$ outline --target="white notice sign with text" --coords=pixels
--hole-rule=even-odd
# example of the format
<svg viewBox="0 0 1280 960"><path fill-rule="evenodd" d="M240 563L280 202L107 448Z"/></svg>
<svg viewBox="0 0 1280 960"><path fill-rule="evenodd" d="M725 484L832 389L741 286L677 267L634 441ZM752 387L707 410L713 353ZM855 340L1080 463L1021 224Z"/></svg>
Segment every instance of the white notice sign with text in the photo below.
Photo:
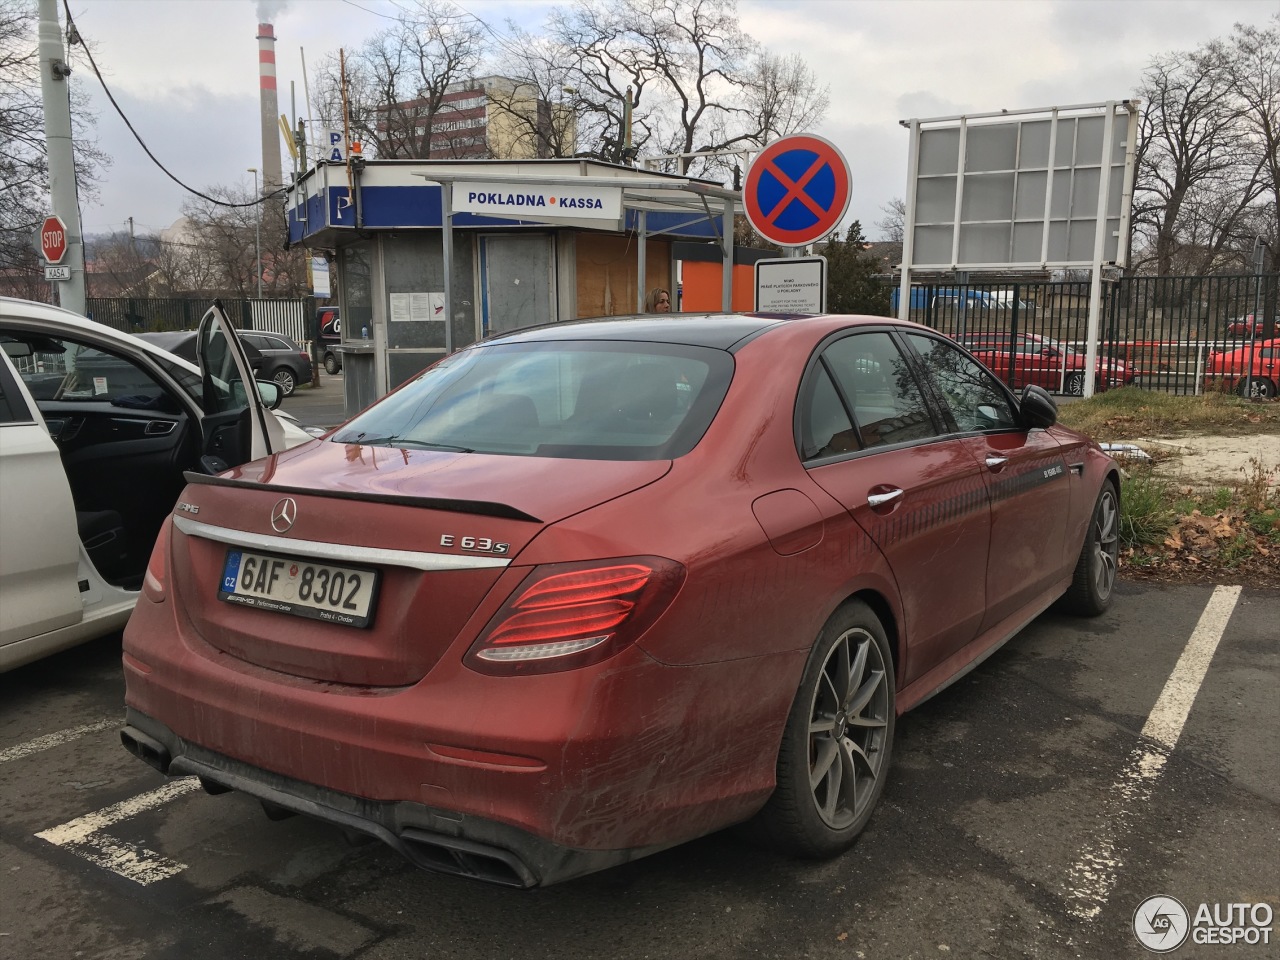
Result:
<svg viewBox="0 0 1280 960"><path fill-rule="evenodd" d="M819 256L814 257L760 260L755 263L755 311L769 313L820 314L826 312L826 258Z"/></svg>

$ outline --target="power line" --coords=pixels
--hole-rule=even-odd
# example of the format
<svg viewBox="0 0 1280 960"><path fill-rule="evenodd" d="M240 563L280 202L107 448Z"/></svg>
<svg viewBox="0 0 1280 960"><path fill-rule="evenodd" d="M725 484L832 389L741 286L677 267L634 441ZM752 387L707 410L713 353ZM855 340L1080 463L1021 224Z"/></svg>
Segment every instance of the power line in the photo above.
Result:
<svg viewBox="0 0 1280 960"><path fill-rule="evenodd" d="M74 23L69 6L69 0L63 0L67 21L68 45L79 44L83 49L92 70L99 81L111 104L146 154L159 169L174 182L187 191L218 206L233 208L241 208L258 206L267 200L284 196L289 188L283 186L253 201L245 203L231 203L217 199L187 185L165 167L154 154L135 129L127 116L117 102L100 72L86 43Z"/></svg>
<svg viewBox="0 0 1280 960"><path fill-rule="evenodd" d="M379 17L397 22L401 21L404 17L394 17L363 6L353 0L342 0L342 2L355 8Z"/></svg>

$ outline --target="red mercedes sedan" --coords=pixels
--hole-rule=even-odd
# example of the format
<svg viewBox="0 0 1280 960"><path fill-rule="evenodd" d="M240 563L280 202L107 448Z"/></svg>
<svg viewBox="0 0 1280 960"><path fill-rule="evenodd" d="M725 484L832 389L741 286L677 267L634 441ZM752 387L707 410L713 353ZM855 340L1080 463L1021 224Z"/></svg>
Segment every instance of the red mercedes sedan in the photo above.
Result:
<svg viewBox="0 0 1280 960"><path fill-rule="evenodd" d="M302 813L383 839L420 867L527 888L606 868L737 823L771 846L801 857L832 857L849 848L872 814L890 771L896 717L964 675L1052 603L1095 616L1111 603L1118 553L1119 468L1090 439L1055 425L1054 401L1036 385L1015 397L956 343L915 324L852 316L679 315L562 323L487 340L443 360L324 438L214 476L193 476L157 542L124 644L128 749L169 776L197 775L211 793L239 790L259 798L269 814Z"/></svg>

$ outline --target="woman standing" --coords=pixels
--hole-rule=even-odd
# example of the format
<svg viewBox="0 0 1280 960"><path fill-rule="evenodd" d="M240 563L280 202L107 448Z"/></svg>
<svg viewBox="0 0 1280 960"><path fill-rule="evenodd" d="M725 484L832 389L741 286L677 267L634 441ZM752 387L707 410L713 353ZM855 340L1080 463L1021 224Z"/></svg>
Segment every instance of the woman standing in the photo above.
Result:
<svg viewBox="0 0 1280 960"><path fill-rule="evenodd" d="M670 296L668 290L661 288L655 288L649 292L646 301L646 312L651 313L664 313L671 312Z"/></svg>

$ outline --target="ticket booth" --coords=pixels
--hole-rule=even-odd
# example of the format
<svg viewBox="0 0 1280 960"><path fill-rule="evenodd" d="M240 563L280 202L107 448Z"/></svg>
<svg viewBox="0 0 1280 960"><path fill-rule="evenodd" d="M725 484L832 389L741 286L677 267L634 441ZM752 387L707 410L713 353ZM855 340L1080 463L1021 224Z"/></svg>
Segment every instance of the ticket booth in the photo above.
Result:
<svg viewBox="0 0 1280 960"><path fill-rule="evenodd" d="M330 255L341 307L346 412L353 414L448 353L486 337L543 323L643 312L646 293L656 287L675 292L677 281L673 243L684 240L713 241L725 264L733 264L733 216L741 211L740 193L710 181L642 171L627 166L577 159L517 161L357 161L352 164L321 164L304 174L290 190L287 211L290 240ZM719 303L732 310L730 271L726 271Z"/></svg>

